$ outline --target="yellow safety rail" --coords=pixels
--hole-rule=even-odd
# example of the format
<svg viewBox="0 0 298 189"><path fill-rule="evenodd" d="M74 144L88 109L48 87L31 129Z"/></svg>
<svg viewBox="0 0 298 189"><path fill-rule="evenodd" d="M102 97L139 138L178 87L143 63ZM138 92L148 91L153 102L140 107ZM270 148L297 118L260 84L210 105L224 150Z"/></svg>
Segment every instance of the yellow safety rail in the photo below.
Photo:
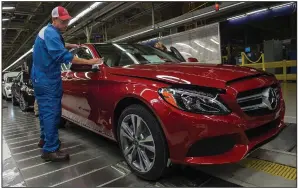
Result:
<svg viewBox="0 0 298 189"><path fill-rule="evenodd" d="M287 67L297 67L297 61L295 60L287 60L272 62L264 62L264 54L262 54L258 60L254 62L249 59L246 55L245 53L241 53L242 57L242 62L241 66L254 67L252 68L261 69L265 71L266 71L267 68L283 68L283 73L281 74L275 74L276 78L279 80L287 81L288 80L297 80L297 74L287 74ZM246 58L250 63L245 63ZM260 62L258 61L262 60L262 62L258 63L255 62Z"/></svg>

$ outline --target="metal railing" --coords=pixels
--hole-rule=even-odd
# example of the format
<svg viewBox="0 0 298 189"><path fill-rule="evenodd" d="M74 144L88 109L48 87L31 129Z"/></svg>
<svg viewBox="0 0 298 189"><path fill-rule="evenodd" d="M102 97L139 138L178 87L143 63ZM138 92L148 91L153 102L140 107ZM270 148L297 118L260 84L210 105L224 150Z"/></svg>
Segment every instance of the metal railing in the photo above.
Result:
<svg viewBox="0 0 298 189"><path fill-rule="evenodd" d="M283 80L284 82L290 80L297 80L297 75L296 73L292 74L287 73L287 68L290 67L297 67L297 61L295 60L287 60L272 62L264 62L264 54L261 54L260 58L256 61L254 62L249 59L246 55L246 54L242 52L241 54L242 58L242 62L241 66L243 66L252 67L257 69L261 69L265 71L269 68L283 68L282 74L275 74L276 78L279 80ZM246 59L249 62L251 63L246 63ZM258 61L262 60L261 61L261 62ZM260 63L257 63L258 62Z"/></svg>

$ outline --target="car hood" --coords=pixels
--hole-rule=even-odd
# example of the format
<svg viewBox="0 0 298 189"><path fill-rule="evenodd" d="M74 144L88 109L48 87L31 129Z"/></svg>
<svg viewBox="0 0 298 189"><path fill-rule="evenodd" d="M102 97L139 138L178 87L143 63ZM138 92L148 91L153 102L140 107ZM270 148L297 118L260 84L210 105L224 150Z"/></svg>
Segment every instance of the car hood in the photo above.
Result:
<svg viewBox="0 0 298 189"><path fill-rule="evenodd" d="M243 78L261 74L263 74L266 72L257 71L256 69L244 67L227 65L214 64L174 63L165 63L163 64L158 64L132 65L124 67L118 68L111 68L109 72L112 74L119 75L157 80L163 82L175 84L187 84L219 88L225 88L227 82L229 82Z"/></svg>

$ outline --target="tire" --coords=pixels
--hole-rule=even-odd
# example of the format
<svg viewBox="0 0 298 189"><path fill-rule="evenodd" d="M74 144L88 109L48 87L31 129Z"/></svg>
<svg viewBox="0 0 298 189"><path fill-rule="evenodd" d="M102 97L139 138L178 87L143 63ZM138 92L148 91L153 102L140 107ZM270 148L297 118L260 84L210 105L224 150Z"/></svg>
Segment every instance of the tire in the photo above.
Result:
<svg viewBox="0 0 298 189"><path fill-rule="evenodd" d="M18 103L15 97L12 95L12 102L13 106L18 106Z"/></svg>
<svg viewBox="0 0 298 189"><path fill-rule="evenodd" d="M4 89L4 98L7 102L9 99L7 97L6 91Z"/></svg>
<svg viewBox="0 0 298 189"><path fill-rule="evenodd" d="M27 112L28 110L28 101L27 103L22 93L20 96L19 103L20 108L23 112Z"/></svg>
<svg viewBox="0 0 298 189"><path fill-rule="evenodd" d="M119 117L117 131L118 141L122 154L124 157L126 162L132 171L138 176L146 180L153 181L158 179L163 176L166 172L167 168L168 154L168 149L164 135L158 121L153 114L144 107L140 105L131 105L124 110ZM133 115L134 119L137 120L141 118L141 125L139 132L139 137L135 137L134 142L130 142L133 141L124 136L124 126L121 122L128 123L130 118L131 120ZM135 162L130 163L129 156L125 156L125 149L130 148L125 145L129 143L132 145L137 146L135 153L132 150L132 154L136 154L135 157ZM145 153L147 158L142 158L150 161L151 166L146 166L149 168L142 171L138 167L133 164L137 162L140 166L140 156L144 157ZM154 156L152 155L153 153L142 145L140 144L145 144L144 141L145 138L139 139L145 137L149 140L153 139L153 142L146 142L147 146L154 146L155 152ZM133 124L129 124L126 125L131 129ZM142 165L146 167L144 161L142 161Z"/></svg>

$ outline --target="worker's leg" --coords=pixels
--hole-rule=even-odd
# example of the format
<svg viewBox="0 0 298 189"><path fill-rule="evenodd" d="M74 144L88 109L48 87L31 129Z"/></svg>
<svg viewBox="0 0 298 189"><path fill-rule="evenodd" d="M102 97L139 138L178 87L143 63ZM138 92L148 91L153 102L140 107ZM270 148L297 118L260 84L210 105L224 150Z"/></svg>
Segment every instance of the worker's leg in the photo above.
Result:
<svg viewBox="0 0 298 189"><path fill-rule="evenodd" d="M38 147L43 148L45 141L44 126L44 124L42 114L38 114L40 123L40 140L38 144ZM35 103L38 104L37 99L38 98L35 93L35 99L36 97Z"/></svg>
<svg viewBox="0 0 298 189"><path fill-rule="evenodd" d="M61 81L59 82L54 82L43 84L35 84L35 92L37 96L39 109L39 113L41 117L43 128L45 139L45 143L43 147L43 154L42 158L48 160L64 160L69 158L69 156L58 151L59 147L58 126L60 122L61 114L61 107L62 89L62 85Z"/></svg>

